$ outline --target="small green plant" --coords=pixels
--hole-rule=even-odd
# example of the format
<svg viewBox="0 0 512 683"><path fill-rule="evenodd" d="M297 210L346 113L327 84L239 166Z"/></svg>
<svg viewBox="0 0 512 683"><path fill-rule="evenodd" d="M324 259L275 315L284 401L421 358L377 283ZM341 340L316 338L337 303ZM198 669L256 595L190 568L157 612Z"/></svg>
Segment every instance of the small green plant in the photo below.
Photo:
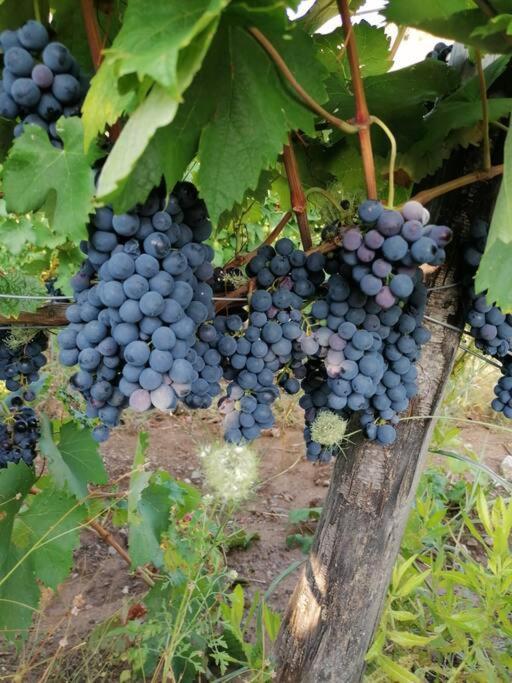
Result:
<svg viewBox="0 0 512 683"><path fill-rule="evenodd" d="M498 682L509 680L512 674L512 624L510 618L512 606L512 558L509 546L510 533L512 529L512 503L499 496L490 504L486 488L478 484L457 480L452 483L447 476L431 469L424 478L402 542L401 555L394 569L384 612L372 646L367 654L368 668L367 681L484 681Z"/></svg>
<svg viewBox="0 0 512 683"><path fill-rule="evenodd" d="M144 471L144 442L139 448L135 459L128 498L119 505L114 517L117 524L128 524L132 560L135 566L151 563L160 570L153 577L154 584L146 595L128 608L115 615L95 630L88 646L95 652L113 657L112 668L125 666L126 680L172 680L191 683L203 676L210 680L230 680L234 669L249 675L253 681L268 681L271 673L269 645L276 637L280 622L278 615L271 611L262 596L255 595L245 616L245 598L242 587L236 584L237 574L227 566L225 554L230 548L250 543L253 538L232 525L226 513L226 501L218 502L211 496L202 497L195 487L174 480L164 471L148 472Z"/></svg>

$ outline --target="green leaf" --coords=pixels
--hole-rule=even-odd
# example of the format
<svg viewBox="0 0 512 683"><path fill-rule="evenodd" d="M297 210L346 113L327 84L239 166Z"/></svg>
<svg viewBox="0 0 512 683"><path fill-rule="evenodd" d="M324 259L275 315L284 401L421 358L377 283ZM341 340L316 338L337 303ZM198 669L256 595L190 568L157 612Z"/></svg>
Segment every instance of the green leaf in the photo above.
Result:
<svg viewBox="0 0 512 683"><path fill-rule="evenodd" d="M475 288L477 292L487 291L487 298L489 302L495 302L503 311L508 313L512 312L512 291L510 285L510 263L512 263L512 134L509 129L506 137L504 149L504 172L499 193L494 210L485 250L475 280Z"/></svg>
<svg viewBox="0 0 512 683"><path fill-rule="evenodd" d="M217 21L220 13L227 3L227 0L189 0L185 3L177 2L154 2L149 9L146 0L130 0L125 13L122 27L107 55L107 61L114 64L119 78L134 73L141 82L146 76L168 90L169 95L178 99L189 84L200 65L209 41L212 37L211 33L204 33L211 23ZM199 42L193 41L199 37Z"/></svg>
<svg viewBox="0 0 512 683"><path fill-rule="evenodd" d="M420 679L407 669L390 658L381 654L376 659L376 663L381 669L383 673L387 674L390 680L399 683L421 683Z"/></svg>
<svg viewBox="0 0 512 683"><path fill-rule="evenodd" d="M478 27L472 32L472 36L476 38L481 37L485 37L492 34L504 32L510 35L512 32L512 14L500 14L490 18L487 24Z"/></svg>
<svg viewBox="0 0 512 683"><path fill-rule="evenodd" d="M364 84L369 107L372 113L386 122L396 136L399 149L407 148L421 137L424 124L425 105L456 90L460 77L456 71L442 63L434 60L426 60L403 69L365 78ZM327 84L331 101L328 107L339 109L340 115L345 118L350 118L354 112L354 101L352 91L337 77L332 77ZM389 143L383 137L383 143L387 151ZM399 108L396 102L400 102Z"/></svg>
<svg viewBox="0 0 512 683"><path fill-rule="evenodd" d="M475 35L475 30L487 23L488 17L477 7L465 0L431 0L427 3L422 0L391 0L384 12L387 20L401 25L412 26L428 32L434 35L477 47L492 53L498 53L510 50L512 46L499 34L492 34L485 36Z"/></svg>
<svg viewBox="0 0 512 683"><path fill-rule="evenodd" d="M320 517L322 511L322 507L315 507L311 508L300 508L289 511L288 516L288 521L292 524L297 524L313 520L318 520Z"/></svg>
<svg viewBox="0 0 512 683"><path fill-rule="evenodd" d="M26 21L33 18L34 12L33 0L4 0L0 5L0 26L1 30L8 29L17 29ZM48 14L48 4L46 0L42 0L40 4L40 9L43 17Z"/></svg>
<svg viewBox="0 0 512 683"><path fill-rule="evenodd" d="M21 507L24 500L35 480L34 471L22 462L15 464L9 464L7 467L0 470L0 575L3 575L2 569L3 563L6 557L10 543L13 524L15 516Z"/></svg>
<svg viewBox="0 0 512 683"><path fill-rule="evenodd" d="M84 498L88 491L88 483L103 484L107 483L108 477L97 444L93 439L89 430L83 428L71 421L64 424L60 430L58 446L53 439L51 424L47 416L41 415L41 426L42 434L40 442L41 453L48 459L48 467L54 481L59 487L67 490L78 498Z"/></svg>
<svg viewBox="0 0 512 683"><path fill-rule="evenodd" d="M389 39L386 35L384 29L373 26L364 20L353 27L360 57L360 70L363 77L387 72L391 65L391 59L389 49ZM313 37L318 48L318 56L326 68L340 78L350 81L350 73L347 56L344 47L344 36L342 28L338 28L328 34L318 34Z"/></svg>
<svg viewBox="0 0 512 683"><path fill-rule="evenodd" d="M271 642L275 641L279 632L280 627L281 623L281 618L279 614L270 609L266 603L263 603L262 610L263 618L263 622L269 638Z"/></svg>
<svg viewBox="0 0 512 683"><path fill-rule="evenodd" d="M22 561L7 579L0 579L0 634L4 636L8 642L27 638L34 614L37 612L40 596L40 590L30 562ZM9 553L5 558L5 562L1 576L6 577L9 573L22 559L23 553L12 547Z"/></svg>
<svg viewBox="0 0 512 683"><path fill-rule="evenodd" d="M163 553L160 547L162 535L168 528L170 510L172 502L168 488L151 481L142 491L137 502L136 508L129 509L128 518L128 532L129 546L132 563L132 568L151 562L156 567L162 566L163 560Z"/></svg>
<svg viewBox="0 0 512 683"><path fill-rule="evenodd" d="M396 592L396 597L401 598L407 597L412 593L424 583L426 578L430 575L431 571L430 569L423 572L414 575L404 582L401 586Z"/></svg>
<svg viewBox="0 0 512 683"><path fill-rule="evenodd" d="M78 241L86 236L85 226L89 215L93 210L92 199L94 189L93 172L90 166L92 159L83 153L83 133L81 121L77 116L65 119L61 118L57 124L57 129L64 143L64 149L58 149L52 146L46 132L37 126L28 126L23 134L15 140L5 164L4 173L4 188L7 210L19 213L24 213L40 209L45 203L51 227L56 233Z"/></svg>
<svg viewBox="0 0 512 683"><path fill-rule="evenodd" d="M313 117L283 86L274 66L257 42L241 28L229 27L225 39L227 50L223 63L217 65L220 81L213 86L216 92L216 109L202 133L199 147L200 165L198 176L198 183L212 217L215 222L223 211L231 208L234 203L242 201L245 191L256 187L261 171L273 164L287 139L288 130L293 128L312 129ZM276 42L297 78L306 88L312 85L311 65L314 59L300 33L291 33L289 41ZM314 87L316 91L322 87L321 77ZM307 63L309 68L306 76L303 68Z"/></svg>
<svg viewBox="0 0 512 683"><path fill-rule="evenodd" d="M121 93L117 87L117 76L107 63L104 61L92 79L82 107L82 117L84 132L84 149L88 150L96 136L104 131L107 126L112 125L119 119L122 114L133 109L136 103L136 93L132 91Z"/></svg>
<svg viewBox="0 0 512 683"><path fill-rule="evenodd" d="M308 32L313 33L323 26L328 21L339 14L339 8L337 0L317 0L299 21ZM351 0L349 3L350 8L354 13L360 5L364 4L364 0Z"/></svg>
<svg viewBox="0 0 512 683"><path fill-rule="evenodd" d="M17 217L11 216L0 222L0 238L6 249L14 255L18 255L28 243L33 244L36 240L36 236L32 222L24 216Z"/></svg>
<svg viewBox="0 0 512 683"><path fill-rule="evenodd" d="M54 489L46 489L32 497L30 506L21 512L16 519L12 536L13 543L25 553L30 553L25 561L29 561L37 578L47 586L54 589L69 575L73 562L73 550L78 546L80 533L86 510L84 506L79 506L74 498Z"/></svg>
<svg viewBox="0 0 512 683"><path fill-rule="evenodd" d="M9 294L38 296L47 294L46 290L39 277L35 277L14 269L0 273L0 293L5 295ZM16 299L2 298L0 301L0 313L7 317L17 317L21 311L26 311L33 312L39 307L40 303L37 299Z"/></svg>

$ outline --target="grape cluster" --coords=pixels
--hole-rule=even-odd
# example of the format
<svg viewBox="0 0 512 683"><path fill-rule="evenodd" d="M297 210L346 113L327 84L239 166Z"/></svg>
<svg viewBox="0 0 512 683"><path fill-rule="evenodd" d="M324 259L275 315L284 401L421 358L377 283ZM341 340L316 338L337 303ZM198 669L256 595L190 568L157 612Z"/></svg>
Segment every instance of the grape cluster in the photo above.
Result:
<svg viewBox="0 0 512 683"><path fill-rule="evenodd" d="M6 467L10 463L18 463L22 460L26 465L31 465L36 455L37 443L40 435L39 422L34 410L30 406L24 405L23 400L20 396L13 396L8 399L7 404L3 406L4 410L0 424L0 469Z"/></svg>
<svg viewBox="0 0 512 683"><path fill-rule="evenodd" d="M349 229L344 235L341 248L327 255L326 265L332 275L312 305L310 316L312 332L300 340L301 349L310 359L306 364L307 374L302 384L305 393L301 400L306 419L305 437L309 459L328 460L335 448L312 440L312 427L319 414L326 410L345 420L357 412L367 437L385 445L392 444L396 437L394 426L398 421L398 414L407 408L410 399L417 391L415 362L419 356L421 347L431 336L422 324L427 295L419 266L424 263L438 265L445 260L444 248L452 237L448 227L428 225L429 214L418 202L408 202L401 212L386 210L377 202L366 201L358 208L362 226ZM323 363L311 362L312 358L319 358Z"/></svg>
<svg viewBox="0 0 512 683"><path fill-rule="evenodd" d="M326 259L320 252L308 255L296 248L291 240L284 238L277 241L275 248L268 245L262 246L247 265L247 275L255 277L258 288L250 295L248 324L242 332L242 319L235 324L231 315L226 318L226 323L219 328L224 337L218 340L217 347L224 360L224 378L230 381L226 395L221 401L221 409L224 414L224 433L227 441L235 443L252 440L258 437L262 430L272 427L275 421L271 406L279 395L279 387L289 394L296 394L300 389L300 382L296 375L303 376L298 369L306 355L294 345L303 334L303 309L307 297L312 297L325 278L323 268Z"/></svg>
<svg viewBox="0 0 512 683"><path fill-rule="evenodd" d="M205 349L195 335L199 326L214 317L212 287L206 282L213 276L213 250L203 243L212 232L205 207L192 183L178 183L169 198L156 189L143 204L127 214L115 215L109 207L99 208L92 219L88 242L82 245L87 257L80 272L71 280L76 301L67 308L68 326L58 336L61 364L69 366L79 365L79 371L72 377L72 384L87 399L87 417L100 419L92 435L99 441L107 440L110 428L117 425L123 408L128 405L136 411L144 411L152 407L162 410L173 410L181 399L192 407L202 407L207 404L201 397L219 392L217 381L206 381Z"/></svg>
<svg viewBox="0 0 512 683"><path fill-rule="evenodd" d="M45 332L39 332L29 342L22 344L17 344L8 331L0 331L0 380L4 380L7 391L13 392L27 388L29 384L36 382L39 378L39 371L47 362L44 352L49 344Z"/></svg>
<svg viewBox="0 0 512 683"><path fill-rule="evenodd" d="M470 328L471 334L475 341L475 345L486 354L492 356L505 357L512 350L512 315L503 313L499 307L487 300L486 293L476 294L473 283L474 277L485 249L489 227L486 221L478 219L471 224L469 239L464 252L464 260L466 269L465 278L466 302L465 319Z"/></svg>
<svg viewBox="0 0 512 683"><path fill-rule="evenodd" d="M502 363L501 371L502 375L495 387L494 391L496 398L492 401L491 406L496 412L502 412L508 419L512 419L512 356L507 356Z"/></svg>
<svg viewBox="0 0 512 683"><path fill-rule="evenodd" d="M62 43L50 42L47 30L39 21L30 20L17 30L4 30L0 35L0 44L3 54L3 68L0 89L0 116L10 119L20 119L14 130L15 137L21 135L26 124L36 125L47 131L54 146L61 148L62 142L58 134L55 123L60 116L69 116L78 115L87 84L80 72L80 67L69 51Z"/></svg>
<svg viewBox="0 0 512 683"><path fill-rule="evenodd" d="M426 59L431 59L447 63L453 48L453 45L449 45L443 42L438 42L430 52L426 55Z"/></svg>

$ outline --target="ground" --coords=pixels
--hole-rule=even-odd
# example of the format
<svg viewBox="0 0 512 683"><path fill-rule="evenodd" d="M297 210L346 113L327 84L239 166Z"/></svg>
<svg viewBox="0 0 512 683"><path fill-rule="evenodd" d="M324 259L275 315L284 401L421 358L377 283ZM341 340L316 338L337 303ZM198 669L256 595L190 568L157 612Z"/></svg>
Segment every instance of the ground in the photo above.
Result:
<svg viewBox="0 0 512 683"><path fill-rule="evenodd" d="M249 590L266 589L273 579L294 561L304 558L300 550L286 548L286 537L292 530L288 521L288 512L296 508L321 506L327 491L331 470L331 465L314 466L303 459L304 449L299 411L291 405L280 412L279 426L264 436L256 444L261 457L260 484L252 498L245 502L236 514L236 522L248 532L256 532L260 538L252 542L248 549L230 552L229 561ZM82 648L92 628L123 607L133 598L146 590L143 582L129 571L123 559L93 532L87 531L82 534L81 545L76 553L73 573L57 592L45 596L45 609L26 650L17 660L32 664L45 660L59 649ZM139 428L149 432L149 457L150 469L165 468L175 477L205 488L197 455L202 445L220 437L219 417L214 410L192 414L184 412L175 416L145 416L131 419L126 427L116 431L102 449L111 479L117 479L130 470ZM462 428L461 437L497 472L504 457L509 453L507 432L491 429L475 424L467 424ZM54 659L50 667L43 665L24 676L20 681L58 681L71 680L71 675L63 675ZM270 598L271 606L283 613L296 581L296 572L284 578ZM3 651L0 643L0 656L7 655L0 667L0 680L17 680L9 675L15 670L15 658ZM126 535L117 528L114 532L121 545L126 545ZM42 645L35 646L44 633ZM71 610L74 603L79 610ZM40 677L46 668L46 677Z"/></svg>

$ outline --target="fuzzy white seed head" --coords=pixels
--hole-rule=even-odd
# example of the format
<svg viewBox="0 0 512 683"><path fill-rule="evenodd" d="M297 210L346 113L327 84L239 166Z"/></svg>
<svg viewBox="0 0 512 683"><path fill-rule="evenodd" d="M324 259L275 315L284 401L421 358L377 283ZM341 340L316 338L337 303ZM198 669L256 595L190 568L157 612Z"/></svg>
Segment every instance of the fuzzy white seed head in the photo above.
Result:
<svg viewBox="0 0 512 683"><path fill-rule="evenodd" d="M326 410L319 413L312 424L311 429L311 436L314 441L324 446L332 446L341 444L345 436L347 427L347 421L330 411Z"/></svg>
<svg viewBox="0 0 512 683"><path fill-rule="evenodd" d="M256 483L258 475L258 456L249 446L224 443L213 443L202 448L200 454L204 476L209 489L217 498L226 503L238 503L250 496Z"/></svg>

